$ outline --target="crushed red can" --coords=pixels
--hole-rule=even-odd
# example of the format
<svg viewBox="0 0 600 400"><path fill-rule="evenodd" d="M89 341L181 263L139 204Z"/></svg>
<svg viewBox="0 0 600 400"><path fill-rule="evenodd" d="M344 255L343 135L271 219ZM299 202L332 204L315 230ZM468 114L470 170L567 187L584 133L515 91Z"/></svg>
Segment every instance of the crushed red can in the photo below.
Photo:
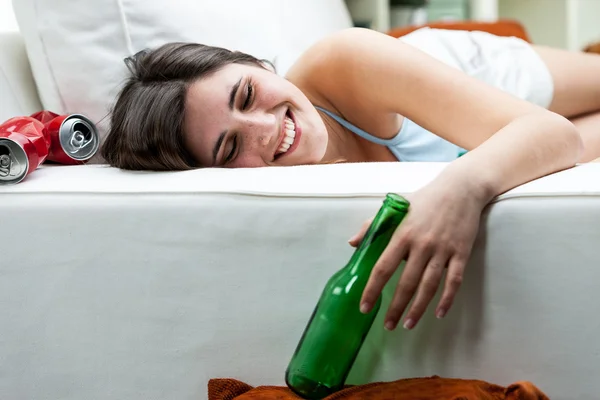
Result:
<svg viewBox="0 0 600 400"><path fill-rule="evenodd" d="M99 135L95 124L86 117L79 114L59 115L50 111L41 111L30 116L43 123L46 129L50 139L50 144L48 160L62 164L71 165L82 164L88 161L96 154L99 148Z"/></svg>
<svg viewBox="0 0 600 400"><path fill-rule="evenodd" d="M49 154L50 142L50 137L46 134L44 124L34 118L25 116L11 118L0 125L0 184L14 184L20 182L46 160Z"/></svg>
<svg viewBox="0 0 600 400"><path fill-rule="evenodd" d="M93 157L99 149L99 136L95 125L86 117L79 114L61 115L48 111L41 111L30 116L23 116L11 118L0 125L0 184L12 184L21 182L27 176L47 160L68 165L83 164Z"/></svg>

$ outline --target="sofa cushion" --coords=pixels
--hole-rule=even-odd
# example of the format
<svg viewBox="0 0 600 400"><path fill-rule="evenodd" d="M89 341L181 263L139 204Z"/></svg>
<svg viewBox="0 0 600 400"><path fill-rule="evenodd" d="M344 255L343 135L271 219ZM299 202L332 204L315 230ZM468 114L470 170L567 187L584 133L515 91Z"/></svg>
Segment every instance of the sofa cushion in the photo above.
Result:
<svg viewBox="0 0 600 400"><path fill-rule="evenodd" d="M447 164L390 162L237 169L217 168L165 173L124 171L102 165L64 166L44 165L19 185L0 186L2 241L0 247L0 399L121 400L207 400L206 385L211 378L232 377L252 385L284 385L285 370L327 279L347 262L353 250L346 241L376 212L386 191L410 194L435 178ZM599 398L600 382L590 378L600 370L600 324L595 317L600 299L600 251L600 164L592 163L569 169L525 184L502 195L486 209L461 289L450 312L442 321L435 318L432 305L414 330L386 331L383 326L384 311L379 313L346 383L357 384L436 374L447 377L481 379L504 385L523 379L533 382L552 399L587 400ZM388 309L399 274L385 288L381 311Z"/></svg>
<svg viewBox="0 0 600 400"><path fill-rule="evenodd" d="M157 46L170 41L189 41L215 45L248 52L258 57L274 61L280 73L284 73L303 50L328 33L351 26L351 19L343 0L253 0L227 0L213 1L179 0L175 2L167 0L89 0L76 2L61 0L12 0L20 30L23 34L42 102L45 108L61 113L83 113L98 123L101 134L105 133L108 119L103 120L107 115L126 73L123 59L144 48Z"/></svg>

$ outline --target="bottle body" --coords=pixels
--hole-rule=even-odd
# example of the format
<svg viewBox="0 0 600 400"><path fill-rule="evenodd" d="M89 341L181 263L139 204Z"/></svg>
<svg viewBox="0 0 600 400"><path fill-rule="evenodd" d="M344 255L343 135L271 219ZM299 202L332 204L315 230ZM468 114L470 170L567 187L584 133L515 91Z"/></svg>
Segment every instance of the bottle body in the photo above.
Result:
<svg viewBox="0 0 600 400"><path fill-rule="evenodd" d="M341 302L330 300L332 293L340 292L353 283L345 276L339 270L327 283L309 321L286 373L286 384L295 392L306 399L321 399L341 389L376 316L381 304L380 297L368 315L361 313L359 309L359 299Z"/></svg>
<svg viewBox="0 0 600 400"><path fill-rule="evenodd" d="M291 360L286 371L286 383L293 392L307 399L320 399L343 388L343 386L381 305L381 295L369 313L363 314L359 309L363 291L368 281L372 269L391 238L394 232L408 211L409 202L395 194L388 194L383 204L362 241L345 267L338 271L328 280Z"/></svg>

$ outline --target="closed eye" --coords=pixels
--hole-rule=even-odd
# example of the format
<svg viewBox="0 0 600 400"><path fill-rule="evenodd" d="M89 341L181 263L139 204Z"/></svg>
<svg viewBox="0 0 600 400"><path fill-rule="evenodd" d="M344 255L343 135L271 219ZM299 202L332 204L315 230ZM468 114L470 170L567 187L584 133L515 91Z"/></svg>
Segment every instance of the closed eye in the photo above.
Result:
<svg viewBox="0 0 600 400"><path fill-rule="evenodd" d="M231 162L234 157L235 156L238 145L238 139L235 135L231 142L232 143L231 148L231 149L227 154L224 160L224 163L228 163Z"/></svg>
<svg viewBox="0 0 600 400"><path fill-rule="evenodd" d="M246 110L249 106L251 102L254 91L252 83L249 81L246 86L247 90L246 89L247 95L246 93L246 98L242 107L243 110Z"/></svg>

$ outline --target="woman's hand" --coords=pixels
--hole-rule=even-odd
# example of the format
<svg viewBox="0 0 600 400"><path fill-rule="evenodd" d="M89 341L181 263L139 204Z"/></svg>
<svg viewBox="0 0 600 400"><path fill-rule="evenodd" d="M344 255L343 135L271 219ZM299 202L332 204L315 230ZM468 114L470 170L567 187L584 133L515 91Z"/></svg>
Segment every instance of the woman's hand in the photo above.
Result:
<svg viewBox="0 0 600 400"><path fill-rule="evenodd" d="M465 266L468 261L478 230L481 213L490 199L481 194L481 187L469 189L469 185L440 177L436 180L407 198L411 203L408 214L398 228L372 271L361 301L361 312L369 312L387 282L404 259L407 261L396 289L385 319L385 327L390 330L395 329L411 299L416 295L404 321L404 328L411 329L419 321L438 289L446 268L447 272L442 296L435 312L437 317L441 318L447 313L462 282ZM369 220L349 242L355 247L359 244L371 221Z"/></svg>

